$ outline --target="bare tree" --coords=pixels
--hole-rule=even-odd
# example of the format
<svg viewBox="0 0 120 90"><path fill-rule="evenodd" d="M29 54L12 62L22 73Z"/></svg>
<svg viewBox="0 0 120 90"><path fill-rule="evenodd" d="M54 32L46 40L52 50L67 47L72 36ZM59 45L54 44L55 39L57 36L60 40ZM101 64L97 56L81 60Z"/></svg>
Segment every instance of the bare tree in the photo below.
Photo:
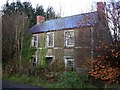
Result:
<svg viewBox="0 0 120 90"><path fill-rule="evenodd" d="M23 13L22 14L18 13L13 13L9 15L7 14L3 15L2 18L3 18L2 21L3 22L2 27L2 33L3 37L2 39L3 43L2 41L3 55L3 63L6 62L12 61L10 60L17 58L15 59L20 60L21 45L22 43L23 31L24 33L28 26L28 23L26 15Z"/></svg>
<svg viewBox="0 0 120 90"><path fill-rule="evenodd" d="M106 6L107 18L109 24L109 28L111 31L113 37L113 41L120 41L120 2L111 2L110 4Z"/></svg>

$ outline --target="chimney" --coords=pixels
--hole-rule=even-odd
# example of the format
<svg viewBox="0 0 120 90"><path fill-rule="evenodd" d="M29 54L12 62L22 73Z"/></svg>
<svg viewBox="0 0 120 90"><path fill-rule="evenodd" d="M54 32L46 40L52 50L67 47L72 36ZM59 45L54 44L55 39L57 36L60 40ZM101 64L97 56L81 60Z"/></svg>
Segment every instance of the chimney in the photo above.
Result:
<svg viewBox="0 0 120 90"><path fill-rule="evenodd" d="M105 3L101 2L97 2L97 9L98 15L100 19L104 17L105 15L105 9L106 3L104 2Z"/></svg>
<svg viewBox="0 0 120 90"><path fill-rule="evenodd" d="M45 21L45 17L43 16L38 16L37 15L36 20L37 18L36 23L41 23Z"/></svg>

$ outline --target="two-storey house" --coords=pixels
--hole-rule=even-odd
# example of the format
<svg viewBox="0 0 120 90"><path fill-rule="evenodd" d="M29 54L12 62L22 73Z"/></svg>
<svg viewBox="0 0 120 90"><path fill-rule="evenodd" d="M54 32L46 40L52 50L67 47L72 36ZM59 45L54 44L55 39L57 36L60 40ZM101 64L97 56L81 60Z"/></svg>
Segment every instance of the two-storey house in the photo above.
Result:
<svg viewBox="0 0 120 90"><path fill-rule="evenodd" d="M83 67L84 67L84 63L86 62L86 58L92 58L95 56L94 49L101 41L110 42L110 33L106 21L105 23L105 18L104 14L105 14L104 9L105 5L101 2L98 2L97 5L97 11L88 13L85 13L77 15L60 18L51 20L45 21L45 18L42 16L37 16L37 23L29 30L33 35L32 42L32 46L35 46L37 49L36 53L35 53L33 61L33 65L36 65L42 63L41 60L43 57L44 55L47 65L55 61L53 60L62 60L64 63L65 67L71 67L77 69Z"/></svg>

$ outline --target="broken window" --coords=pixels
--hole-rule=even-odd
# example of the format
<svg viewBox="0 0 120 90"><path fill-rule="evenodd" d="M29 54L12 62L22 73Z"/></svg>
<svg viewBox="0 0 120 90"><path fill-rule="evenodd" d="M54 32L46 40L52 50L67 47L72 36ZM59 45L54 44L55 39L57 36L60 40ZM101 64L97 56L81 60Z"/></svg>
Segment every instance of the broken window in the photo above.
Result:
<svg viewBox="0 0 120 90"><path fill-rule="evenodd" d="M65 46L68 47L73 47L74 45L74 31L73 30L69 30L64 32L65 42Z"/></svg>
<svg viewBox="0 0 120 90"><path fill-rule="evenodd" d="M47 41L46 46L49 47L54 47L54 33L52 32L48 32L46 38L47 36Z"/></svg>

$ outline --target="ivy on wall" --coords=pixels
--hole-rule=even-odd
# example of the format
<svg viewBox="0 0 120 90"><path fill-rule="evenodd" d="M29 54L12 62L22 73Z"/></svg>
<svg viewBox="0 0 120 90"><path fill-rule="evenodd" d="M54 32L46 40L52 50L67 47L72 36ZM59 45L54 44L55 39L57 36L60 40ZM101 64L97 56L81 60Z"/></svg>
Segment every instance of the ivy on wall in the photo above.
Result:
<svg viewBox="0 0 120 90"><path fill-rule="evenodd" d="M23 36L23 40L22 51L22 59L25 60L30 60L32 56L36 51L36 48L35 47L31 47L31 40L32 34L26 34Z"/></svg>

